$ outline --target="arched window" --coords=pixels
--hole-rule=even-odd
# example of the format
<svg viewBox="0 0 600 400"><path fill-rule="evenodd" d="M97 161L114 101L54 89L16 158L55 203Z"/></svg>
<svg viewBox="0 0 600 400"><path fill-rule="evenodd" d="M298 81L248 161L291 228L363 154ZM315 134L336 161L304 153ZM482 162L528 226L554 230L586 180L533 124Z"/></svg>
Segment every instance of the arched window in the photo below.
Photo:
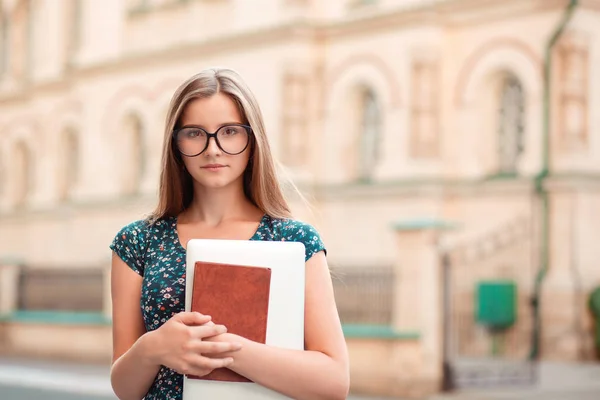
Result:
<svg viewBox="0 0 600 400"><path fill-rule="evenodd" d="M146 164L146 158L144 134L142 122L138 115L131 113L124 118L123 123L123 139L121 171L122 177L122 192L127 195L137 194L140 191L142 180L145 174Z"/></svg>
<svg viewBox="0 0 600 400"><path fill-rule="evenodd" d="M359 129L360 140L359 145L359 178L362 180L371 180L374 169L379 159L379 150L381 138L381 114L377 98L375 94L371 89L366 88L361 90L359 101L360 118Z"/></svg>
<svg viewBox="0 0 600 400"><path fill-rule="evenodd" d="M80 152L79 139L76 131L72 129L66 129L63 133L60 139L60 151L58 185L58 196L61 201L67 200L71 197L79 179L80 163Z"/></svg>
<svg viewBox="0 0 600 400"><path fill-rule="evenodd" d="M523 144L523 136L525 129L525 101L523 88L519 80L513 75L507 75L501 82L498 115L498 166L500 174L512 175L517 173L519 159L524 149Z"/></svg>
<svg viewBox="0 0 600 400"><path fill-rule="evenodd" d="M18 207L24 206L33 189L34 179L34 169L32 164L33 160L31 156L31 151L23 141L19 141L15 146L14 155L14 162L13 166L14 170L13 176L14 180L14 190L13 194L14 204Z"/></svg>

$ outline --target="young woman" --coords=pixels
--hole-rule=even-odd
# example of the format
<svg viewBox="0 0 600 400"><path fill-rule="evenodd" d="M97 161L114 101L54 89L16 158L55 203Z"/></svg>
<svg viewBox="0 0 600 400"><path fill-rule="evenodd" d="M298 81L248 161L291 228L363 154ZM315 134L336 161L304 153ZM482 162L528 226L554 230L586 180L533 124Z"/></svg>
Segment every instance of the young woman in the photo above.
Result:
<svg viewBox="0 0 600 400"><path fill-rule="evenodd" d="M257 383L295 399L346 399L349 387L348 355L335 303L324 245L318 233L312 226L292 219L277 179L260 109L254 96L237 73L227 69L209 69L201 72L183 83L173 96L167 118L158 207L148 219L133 222L120 230L112 242L113 360L111 380L114 391L120 399L182 399L183 374L204 375L217 368L226 367ZM193 238L206 238L303 242L306 250L305 350L299 351L270 347L227 332L227 327L213 324L209 316L184 312L186 243Z"/></svg>

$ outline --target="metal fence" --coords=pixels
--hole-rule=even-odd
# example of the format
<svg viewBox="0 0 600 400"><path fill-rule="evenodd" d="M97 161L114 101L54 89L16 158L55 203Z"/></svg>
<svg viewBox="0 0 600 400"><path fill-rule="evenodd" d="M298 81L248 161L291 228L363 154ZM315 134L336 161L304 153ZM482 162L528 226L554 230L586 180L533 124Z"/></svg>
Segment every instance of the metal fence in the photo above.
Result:
<svg viewBox="0 0 600 400"><path fill-rule="evenodd" d="M22 269L19 277L18 306L20 310L86 311L93 312L102 311L103 304L104 286L102 270L98 268L63 269L59 268L42 268L29 266ZM335 296L341 320L345 324L359 324L390 325L392 321L392 312L394 281L394 273L392 267L367 267L361 268L349 267L347 268L337 268L332 271Z"/></svg>
<svg viewBox="0 0 600 400"><path fill-rule="evenodd" d="M394 273L392 267L369 267L359 268L354 267L350 268L338 268L333 270L333 281L336 300L342 323L347 324L363 324L390 325L392 321L392 314L394 279Z"/></svg>
<svg viewBox="0 0 600 400"><path fill-rule="evenodd" d="M529 360L533 322L531 310L531 300L534 272L533 251L535 243L530 216L520 216L471 241L466 242L449 249L443 254L444 310L444 354L445 388L471 388L529 386L535 384L537 377L537 366L534 360ZM485 308L488 322L491 314L502 315L514 313L516 319L509 325L492 328L478 319L476 310L483 305L477 295L482 281L493 284L515 285L514 295L499 295L497 290L488 291ZM498 308L500 304L507 306Z"/></svg>
<svg viewBox="0 0 600 400"><path fill-rule="evenodd" d="M96 312L103 311L103 273L99 268L73 269L39 268L26 267L21 270L19 279L18 300L18 309L23 310L81 311Z"/></svg>

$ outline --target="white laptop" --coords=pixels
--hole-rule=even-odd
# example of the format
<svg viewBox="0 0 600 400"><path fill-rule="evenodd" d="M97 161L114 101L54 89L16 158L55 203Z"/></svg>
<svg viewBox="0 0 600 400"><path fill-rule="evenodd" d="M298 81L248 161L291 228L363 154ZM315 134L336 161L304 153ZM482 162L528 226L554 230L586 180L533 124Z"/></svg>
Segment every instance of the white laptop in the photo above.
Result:
<svg viewBox="0 0 600 400"><path fill-rule="evenodd" d="M190 312L192 300L192 286L195 262L199 261L232 264L264 266L271 269L271 281L265 344L270 346L300 350L304 350L304 312L305 290L305 246L301 243L295 242L197 239L191 239L187 245L186 270L186 289L185 310ZM252 382L230 382L190 379L184 376L183 400L221 399L226 400L280 400L289 398Z"/></svg>

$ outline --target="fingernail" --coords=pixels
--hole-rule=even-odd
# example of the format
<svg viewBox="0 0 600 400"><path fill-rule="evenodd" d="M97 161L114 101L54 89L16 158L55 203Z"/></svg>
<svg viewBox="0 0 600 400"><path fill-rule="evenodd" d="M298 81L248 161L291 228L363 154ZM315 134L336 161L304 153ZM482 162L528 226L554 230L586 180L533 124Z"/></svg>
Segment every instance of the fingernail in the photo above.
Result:
<svg viewBox="0 0 600 400"><path fill-rule="evenodd" d="M242 344L240 343L234 343L233 348L234 346L234 349L238 350L242 348Z"/></svg>

